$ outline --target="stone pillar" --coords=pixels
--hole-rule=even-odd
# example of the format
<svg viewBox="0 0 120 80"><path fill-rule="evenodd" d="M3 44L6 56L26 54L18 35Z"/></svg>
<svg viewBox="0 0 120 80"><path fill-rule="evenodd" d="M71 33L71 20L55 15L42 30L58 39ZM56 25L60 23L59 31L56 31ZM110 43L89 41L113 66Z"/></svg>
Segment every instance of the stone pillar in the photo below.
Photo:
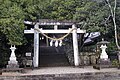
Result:
<svg viewBox="0 0 120 80"><path fill-rule="evenodd" d="M33 63L34 67L38 67L39 63L39 32L36 30L34 30L34 52ZM39 25L37 24L33 27L39 29Z"/></svg>
<svg viewBox="0 0 120 80"><path fill-rule="evenodd" d="M75 24L73 24L72 27L74 30L73 31L73 43L74 55L74 64L75 66L79 66L79 58L78 45L77 33L77 29L75 29L73 28L77 28L75 26Z"/></svg>
<svg viewBox="0 0 120 80"><path fill-rule="evenodd" d="M19 68L18 61L16 60L15 51L16 48L14 44L14 46L11 45L11 49L10 47L11 51L11 53L8 63L7 68Z"/></svg>

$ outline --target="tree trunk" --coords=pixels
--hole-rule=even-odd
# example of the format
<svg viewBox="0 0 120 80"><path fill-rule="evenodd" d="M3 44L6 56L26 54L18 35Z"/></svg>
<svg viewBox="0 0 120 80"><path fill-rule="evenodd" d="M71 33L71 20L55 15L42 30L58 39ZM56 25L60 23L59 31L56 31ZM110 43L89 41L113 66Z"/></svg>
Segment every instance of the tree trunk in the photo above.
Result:
<svg viewBox="0 0 120 80"><path fill-rule="evenodd" d="M117 27L115 17L116 5L116 0L115 0L114 9L114 11L112 8L110 2L109 4L109 0L105 0L108 2L108 6L109 6L112 17L114 29L115 33L114 32L116 46L117 46L118 50L120 50L120 47L118 43L117 31Z"/></svg>

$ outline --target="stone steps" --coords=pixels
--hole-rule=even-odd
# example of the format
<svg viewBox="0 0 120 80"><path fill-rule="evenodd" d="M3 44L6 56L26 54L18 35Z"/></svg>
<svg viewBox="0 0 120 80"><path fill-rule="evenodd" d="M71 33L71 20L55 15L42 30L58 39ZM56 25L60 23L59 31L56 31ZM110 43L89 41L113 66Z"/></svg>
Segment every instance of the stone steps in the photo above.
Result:
<svg viewBox="0 0 120 80"><path fill-rule="evenodd" d="M45 56L47 55L43 56L40 56L40 66L48 67L57 66L69 66L69 64L67 60L67 59L64 54L60 54L62 55L58 54L56 55L49 55Z"/></svg>
<svg viewBox="0 0 120 80"><path fill-rule="evenodd" d="M64 54L64 51L62 47L56 47L58 48L51 46L47 46L49 47L43 46L41 47L40 48L40 55L47 55L60 54Z"/></svg>
<svg viewBox="0 0 120 80"><path fill-rule="evenodd" d="M50 47L40 47L40 57L39 55L40 59L40 64L39 62L40 66L41 67L47 67L60 66L68 66L69 64L67 59L62 48L61 47L57 48L49 46Z"/></svg>
<svg viewBox="0 0 120 80"><path fill-rule="evenodd" d="M25 73L24 69L22 68L6 68L1 70L3 71L1 72L14 72Z"/></svg>
<svg viewBox="0 0 120 80"><path fill-rule="evenodd" d="M49 74L43 75L29 75L15 76L0 76L0 80L120 80L120 73L114 72L94 72L90 73L82 73L68 74L51 74L47 75Z"/></svg>

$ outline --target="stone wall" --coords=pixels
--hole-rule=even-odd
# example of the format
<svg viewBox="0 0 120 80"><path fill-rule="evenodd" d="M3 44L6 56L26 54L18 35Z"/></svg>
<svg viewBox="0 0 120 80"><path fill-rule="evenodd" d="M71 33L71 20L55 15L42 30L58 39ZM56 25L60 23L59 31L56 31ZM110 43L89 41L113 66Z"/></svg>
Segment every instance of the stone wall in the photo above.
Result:
<svg viewBox="0 0 120 80"><path fill-rule="evenodd" d="M98 55L96 53L92 52L81 52L80 55L80 64L83 65L95 65L97 61L98 57Z"/></svg>
<svg viewBox="0 0 120 80"><path fill-rule="evenodd" d="M80 60L80 65L95 65L99 56L100 55L98 55L94 52L80 52L80 56L79 54ZM70 64L73 65L74 65L74 54L72 49L70 52L69 50L66 54L67 57Z"/></svg>
<svg viewBox="0 0 120 80"><path fill-rule="evenodd" d="M0 76L0 80L120 80L120 73L110 72L98 72L94 73L83 73L69 74L57 74L43 75L32 75L18 76Z"/></svg>

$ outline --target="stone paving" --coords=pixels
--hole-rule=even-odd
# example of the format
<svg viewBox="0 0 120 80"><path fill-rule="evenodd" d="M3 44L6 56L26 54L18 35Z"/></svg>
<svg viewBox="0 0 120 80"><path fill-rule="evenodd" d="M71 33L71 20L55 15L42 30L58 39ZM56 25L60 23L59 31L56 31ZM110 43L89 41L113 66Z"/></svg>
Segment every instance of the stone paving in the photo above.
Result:
<svg viewBox="0 0 120 80"><path fill-rule="evenodd" d="M50 74L60 74L73 73L88 73L101 72L120 72L117 68L107 68L99 70L91 68L93 67L91 66L87 67L89 66L83 68L73 67L42 67L38 69L26 71L28 72L22 75L37 75Z"/></svg>
<svg viewBox="0 0 120 80"><path fill-rule="evenodd" d="M105 68L100 70L94 69L93 70L92 66L89 66L81 68L77 67L73 67L69 66L70 67L41 67L37 69L31 70L33 69L27 69L26 68L25 73L10 72L7 73L7 72L2 73L3 76L9 75L7 76L13 75L11 76L15 75L18 76L16 75L20 76L21 74L21 76L26 75L39 75L54 74L67 74L82 73L89 73L104 72L115 72L120 73L120 70L116 68Z"/></svg>
<svg viewBox="0 0 120 80"><path fill-rule="evenodd" d="M26 73L21 73L13 72L15 73L10 72L8 73L4 73L1 75L0 76L0 80L120 80L120 70L116 68L110 68L98 70L94 69L90 66L88 68L88 66L83 68L73 67L41 67L38 69L30 70L32 69L26 69Z"/></svg>

